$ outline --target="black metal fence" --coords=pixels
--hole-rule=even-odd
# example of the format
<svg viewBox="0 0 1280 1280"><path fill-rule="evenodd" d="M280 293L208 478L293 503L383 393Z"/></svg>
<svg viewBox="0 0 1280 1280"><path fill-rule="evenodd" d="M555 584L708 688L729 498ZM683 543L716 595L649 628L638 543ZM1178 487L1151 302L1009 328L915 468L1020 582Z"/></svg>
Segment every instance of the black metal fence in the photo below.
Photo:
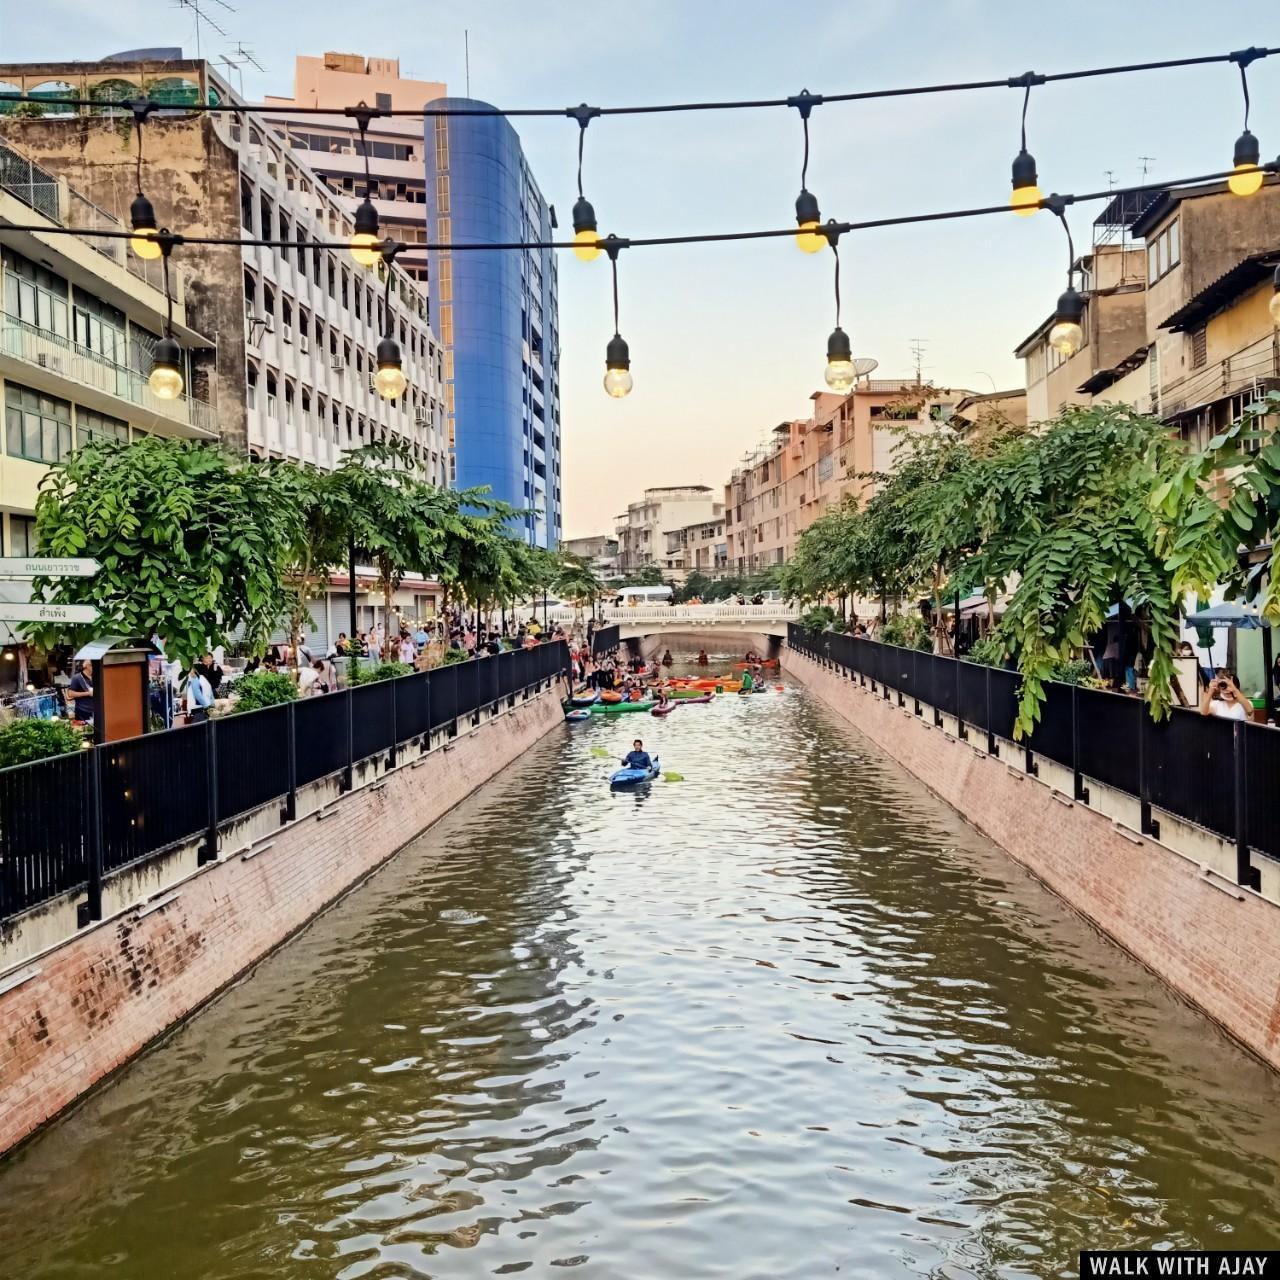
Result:
<svg viewBox="0 0 1280 1280"><path fill-rule="evenodd" d="M394 765L398 749L435 732L477 722L483 708L510 706L568 670L568 647L562 640L282 705L104 745L72 755L0 770L0 922L67 891L89 889L81 920L100 919L102 874L143 860L205 833L202 861L217 856L218 828L246 813L279 801L281 821L295 817L297 788L340 773L349 787L354 764L381 756Z"/></svg>
<svg viewBox="0 0 1280 1280"><path fill-rule="evenodd" d="M618 624L596 628L592 635L591 654L593 659L597 659L612 652L620 646L620 628Z"/></svg>
<svg viewBox="0 0 1280 1280"><path fill-rule="evenodd" d="M1274 800L1280 780L1280 730L1176 708L1166 721L1153 722L1140 698L1050 682L1038 723L1018 748L1026 768L1036 773L1040 757L1073 770L1075 798L1087 802L1089 779L1138 798L1142 832L1159 837L1159 821L1151 813L1155 807L1236 843L1238 883L1259 887L1258 869L1250 865L1250 849L1280 859L1280 814ZM1012 740L1020 682L1018 673L835 633L810 633L792 622L788 637L789 647L938 722L942 713L955 717L960 734L971 741L984 738L988 753L999 754L999 740Z"/></svg>

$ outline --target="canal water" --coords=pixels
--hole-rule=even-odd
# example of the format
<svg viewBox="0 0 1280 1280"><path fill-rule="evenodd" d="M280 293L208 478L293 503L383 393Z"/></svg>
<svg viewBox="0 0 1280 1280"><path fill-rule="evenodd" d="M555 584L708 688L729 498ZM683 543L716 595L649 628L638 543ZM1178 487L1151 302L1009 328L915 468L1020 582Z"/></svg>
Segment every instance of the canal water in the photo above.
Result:
<svg viewBox="0 0 1280 1280"><path fill-rule="evenodd" d="M1073 1277L1079 1247L1280 1247L1280 1085L801 689L679 709L666 721L620 715L557 731L224 997L0 1167L0 1228L5 1274L23 1279L555 1276L642 1277ZM606 775L638 731L682 777L640 794L610 794Z"/></svg>

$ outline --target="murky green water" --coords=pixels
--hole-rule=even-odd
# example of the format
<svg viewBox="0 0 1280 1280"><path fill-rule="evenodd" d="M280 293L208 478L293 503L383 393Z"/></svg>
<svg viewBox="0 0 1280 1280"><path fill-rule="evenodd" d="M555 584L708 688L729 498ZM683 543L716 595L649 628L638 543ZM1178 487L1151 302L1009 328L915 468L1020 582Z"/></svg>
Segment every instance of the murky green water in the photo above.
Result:
<svg viewBox="0 0 1280 1280"><path fill-rule="evenodd" d="M1078 1247L1280 1247L1280 1085L801 691L679 709L667 723L627 716L556 733L238 987L0 1169L0 1233L6 1274L18 1278L555 1276L623 1277L1074 1276ZM610 795L596 745L619 755L638 730L684 778L641 795Z"/></svg>

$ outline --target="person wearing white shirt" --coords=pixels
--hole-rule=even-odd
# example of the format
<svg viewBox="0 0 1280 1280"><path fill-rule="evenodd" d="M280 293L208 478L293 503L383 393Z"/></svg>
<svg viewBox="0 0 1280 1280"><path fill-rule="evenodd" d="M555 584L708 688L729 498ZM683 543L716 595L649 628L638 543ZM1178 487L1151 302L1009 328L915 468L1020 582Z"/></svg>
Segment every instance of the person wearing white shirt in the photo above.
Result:
<svg viewBox="0 0 1280 1280"><path fill-rule="evenodd" d="M213 705L214 697L212 688L208 680L194 665L188 675L185 706L189 723L199 723L207 718L209 708Z"/></svg>
<svg viewBox="0 0 1280 1280"><path fill-rule="evenodd" d="M399 644L399 662L412 665L416 657L416 648L412 639L407 632L401 637Z"/></svg>
<svg viewBox="0 0 1280 1280"><path fill-rule="evenodd" d="M1246 720L1250 718L1249 705L1231 676L1219 674L1209 684L1202 695L1200 706L1201 714L1235 720Z"/></svg>

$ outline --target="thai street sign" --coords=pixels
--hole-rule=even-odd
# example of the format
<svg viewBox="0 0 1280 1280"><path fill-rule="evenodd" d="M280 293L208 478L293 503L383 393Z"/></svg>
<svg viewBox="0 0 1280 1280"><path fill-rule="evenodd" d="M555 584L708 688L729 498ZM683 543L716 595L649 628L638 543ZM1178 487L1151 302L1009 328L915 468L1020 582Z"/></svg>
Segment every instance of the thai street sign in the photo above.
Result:
<svg viewBox="0 0 1280 1280"><path fill-rule="evenodd" d="M39 576L60 577L92 577L100 570L100 563L94 558L54 558L37 556L33 557L0 557L0 577L31 578Z"/></svg>
<svg viewBox="0 0 1280 1280"><path fill-rule="evenodd" d="M98 610L90 605L48 603L35 601L14 603L0 601L0 621L11 622L34 622L84 624L96 622L100 616Z"/></svg>

